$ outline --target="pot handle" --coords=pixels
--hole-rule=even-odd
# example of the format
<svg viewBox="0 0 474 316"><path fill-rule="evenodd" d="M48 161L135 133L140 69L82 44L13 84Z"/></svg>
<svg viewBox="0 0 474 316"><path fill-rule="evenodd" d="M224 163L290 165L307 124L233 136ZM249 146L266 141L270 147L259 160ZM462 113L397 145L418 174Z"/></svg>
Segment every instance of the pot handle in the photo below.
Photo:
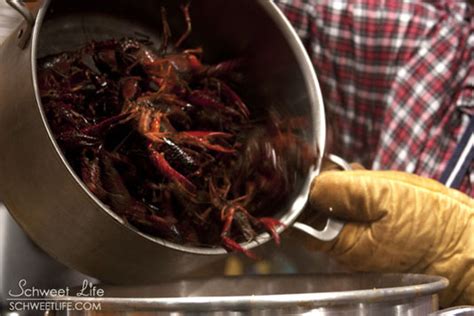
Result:
<svg viewBox="0 0 474 316"><path fill-rule="evenodd" d="M23 16L28 25L32 28L34 24L35 19L32 13L26 6L24 1L22 0L6 0L7 3L14 9Z"/></svg>
<svg viewBox="0 0 474 316"><path fill-rule="evenodd" d="M440 310L436 312L428 314L430 315L428 316L451 316L460 315L458 316L465 315L474 315L474 306L458 306L450 308L441 310Z"/></svg>
<svg viewBox="0 0 474 316"><path fill-rule="evenodd" d="M306 224L299 222L295 222L292 226L297 229L317 239L324 241L330 241L336 238L339 234L344 226L344 222L333 218L329 218L325 226L322 230L318 230ZM327 158L332 162L339 166L342 170L352 170L351 166L343 159L335 155L330 154Z"/></svg>
<svg viewBox="0 0 474 316"><path fill-rule="evenodd" d="M25 2L35 2L37 1L26 0L28 1L18 0L6 0L7 4L17 11L17 12L23 16L25 23L19 28L17 36L18 40L18 44L21 49L25 48L31 35L35 21L35 17L31 10L25 5Z"/></svg>

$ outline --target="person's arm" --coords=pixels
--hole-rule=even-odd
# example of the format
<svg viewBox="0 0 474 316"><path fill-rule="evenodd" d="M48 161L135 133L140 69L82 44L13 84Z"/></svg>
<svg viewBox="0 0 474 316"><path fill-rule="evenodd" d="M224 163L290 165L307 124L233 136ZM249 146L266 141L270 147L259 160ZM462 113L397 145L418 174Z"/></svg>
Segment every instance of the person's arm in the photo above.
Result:
<svg viewBox="0 0 474 316"><path fill-rule="evenodd" d="M405 272L429 274L443 276L450 280L449 288L441 293L440 302L443 307L467 304L474 305L474 200L456 190L450 189L435 181L403 172L357 170L359 171L330 171L322 173L313 184L310 201L315 213L321 213L347 221L341 233L333 242L323 242L301 235L310 249L324 251L340 262L357 271L386 272Z"/></svg>

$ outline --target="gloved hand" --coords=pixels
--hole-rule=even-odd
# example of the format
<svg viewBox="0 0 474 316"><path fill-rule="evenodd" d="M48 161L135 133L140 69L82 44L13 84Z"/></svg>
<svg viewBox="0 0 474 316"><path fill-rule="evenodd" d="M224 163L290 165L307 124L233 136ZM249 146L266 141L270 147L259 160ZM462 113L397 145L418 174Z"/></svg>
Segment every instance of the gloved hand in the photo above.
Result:
<svg viewBox="0 0 474 316"><path fill-rule="evenodd" d="M356 170L358 171L333 171L323 172L313 183L310 199L310 205L315 211L322 212L329 216L347 221L340 235L334 241L322 242L310 237L306 237L306 244L312 249L324 251L341 263L356 271L375 272L409 272L444 276L450 280L449 288L440 294L440 304L445 307L453 305L474 304L474 200L460 192L449 188L433 180L402 172Z"/></svg>

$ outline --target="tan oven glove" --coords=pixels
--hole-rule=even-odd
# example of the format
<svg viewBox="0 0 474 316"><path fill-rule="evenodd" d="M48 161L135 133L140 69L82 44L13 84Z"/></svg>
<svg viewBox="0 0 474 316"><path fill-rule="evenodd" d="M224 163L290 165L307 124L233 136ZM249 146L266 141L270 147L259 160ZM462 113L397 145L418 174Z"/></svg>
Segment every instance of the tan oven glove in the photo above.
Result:
<svg viewBox="0 0 474 316"><path fill-rule="evenodd" d="M420 273L443 276L450 280L449 288L439 295L441 306L469 304L474 305L474 200L458 191L448 188L433 180L402 172L357 170L355 171L330 171L322 173L313 183L310 199L310 204L312 208L329 216L347 221L341 233L334 241L324 242L308 237L305 242L311 249L324 251L338 261L356 271L375 272L403 272Z"/></svg>

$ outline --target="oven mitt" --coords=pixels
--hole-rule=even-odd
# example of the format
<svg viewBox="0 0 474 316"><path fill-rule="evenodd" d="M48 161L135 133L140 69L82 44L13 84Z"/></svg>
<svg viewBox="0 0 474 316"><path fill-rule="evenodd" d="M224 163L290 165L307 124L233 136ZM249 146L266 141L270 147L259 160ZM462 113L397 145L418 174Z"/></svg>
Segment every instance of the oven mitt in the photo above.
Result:
<svg viewBox="0 0 474 316"><path fill-rule="evenodd" d="M474 200L460 192L449 188L433 180L402 172L356 170L354 171L333 171L323 172L313 183L310 199L310 207L331 217L339 218L347 222L341 233L334 241L324 242L311 237L305 237L307 246L315 250L322 250L341 263L356 271L373 272L392 272L419 273L443 276L450 280L449 288L441 293L440 300L441 306L469 304L474 305Z"/></svg>

